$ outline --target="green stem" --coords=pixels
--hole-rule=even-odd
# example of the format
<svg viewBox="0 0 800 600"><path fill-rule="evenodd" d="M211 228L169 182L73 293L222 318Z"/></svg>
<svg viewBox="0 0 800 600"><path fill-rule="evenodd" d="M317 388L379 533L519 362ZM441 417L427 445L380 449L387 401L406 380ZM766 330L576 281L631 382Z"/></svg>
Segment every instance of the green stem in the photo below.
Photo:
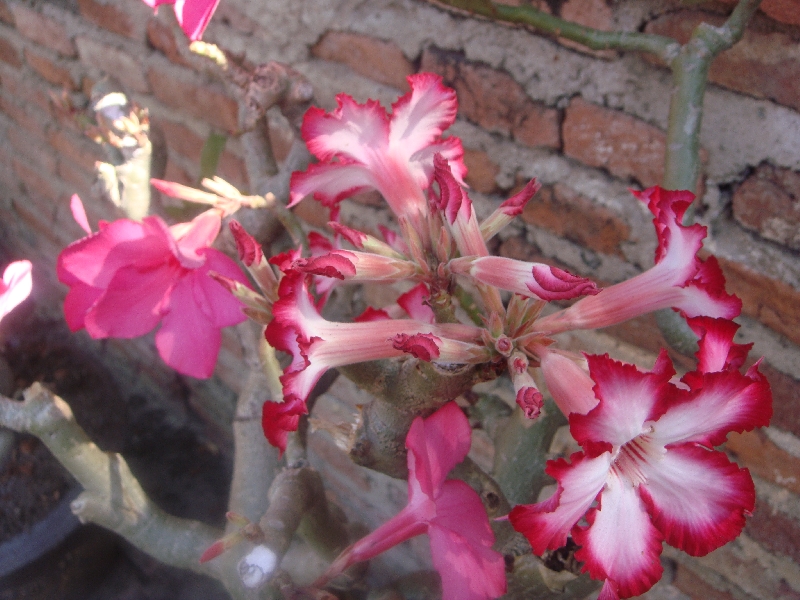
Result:
<svg viewBox="0 0 800 600"><path fill-rule="evenodd" d="M679 46L675 40L665 36L635 32L606 32L567 21L539 10L529 5L515 6L496 4L487 0L441 0L442 4L466 11L498 21L529 26L542 32L552 34L581 44L592 50L602 50L611 49L625 51L647 52L656 55L666 62L670 62L678 52Z"/></svg>

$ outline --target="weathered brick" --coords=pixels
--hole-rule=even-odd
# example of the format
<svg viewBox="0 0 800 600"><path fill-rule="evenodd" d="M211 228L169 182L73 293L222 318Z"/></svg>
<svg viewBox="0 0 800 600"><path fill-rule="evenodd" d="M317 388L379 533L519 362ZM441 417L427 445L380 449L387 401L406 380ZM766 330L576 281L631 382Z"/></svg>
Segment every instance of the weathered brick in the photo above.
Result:
<svg viewBox="0 0 800 600"><path fill-rule="evenodd" d="M20 128L11 126L7 132L7 137L12 147L15 151L17 157L27 157L29 160L27 164L31 167L35 167L39 171L51 175L55 174L57 165L57 159L54 152L44 146L39 138L28 135L26 131Z"/></svg>
<svg viewBox="0 0 800 600"><path fill-rule="evenodd" d="M117 80L132 91L145 93L150 92L142 64L136 59L127 54L122 49L101 43L87 36L81 36L75 39L81 62L88 66L96 68Z"/></svg>
<svg viewBox="0 0 800 600"><path fill-rule="evenodd" d="M620 245L629 239L631 229L626 222L607 208L600 206L563 184L557 184L552 187L545 187L527 204L521 216L524 221L550 230L562 237L581 245L605 254L612 254L624 258Z"/></svg>
<svg viewBox="0 0 800 600"><path fill-rule="evenodd" d="M560 144L558 111L532 100L518 83L508 74L485 65L466 61L461 54L428 47L423 53L421 69L441 74L445 82L457 91L459 103L459 114L487 129L509 135L520 143L530 146L546 146L559 149Z"/></svg>
<svg viewBox="0 0 800 600"><path fill-rule="evenodd" d="M79 135L70 131L59 129L52 129L48 134L48 140L51 146L63 156L67 158L78 166L84 171L90 174L94 172L94 165L96 161L102 161L107 160L100 145L93 142L87 138Z"/></svg>
<svg viewBox="0 0 800 600"><path fill-rule="evenodd" d="M756 475L766 480L771 481L796 493L800 493L800 459L789 454L771 442L765 433L761 431L753 431L741 433L731 433L726 443L726 448L734 454L742 465L747 467Z"/></svg>
<svg viewBox="0 0 800 600"><path fill-rule="evenodd" d="M666 139L665 133L658 128L627 114L595 105L576 96L567 108L562 128L565 154L590 166L606 169L612 174L623 179L634 178L646 187L660 184L663 177Z"/></svg>
<svg viewBox="0 0 800 600"><path fill-rule="evenodd" d="M500 167L484 152L465 148L464 153L464 162L468 169L468 173L464 181L473 189L478 192L489 194L497 190L497 185L495 179L500 171Z"/></svg>
<svg viewBox="0 0 800 600"><path fill-rule="evenodd" d="M14 45L4 38L0 38L0 60L16 68L21 66L22 62L19 52Z"/></svg>
<svg viewBox="0 0 800 600"><path fill-rule="evenodd" d="M796 562L800 564L800 523L779 512L775 511L764 501L757 500L753 516L749 519L745 528L745 532L771 552L787 556Z"/></svg>
<svg viewBox="0 0 800 600"><path fill-rule="evenodd" d="M785 245L795 250L800 249L800 173L789 169L778 168L766 163L759 166L735 191L733 197L733 215L745 227L755 231L765 238Z"/></svg>
<svg viewBox="0 0 800 600"><path fill-rule="evenodd" d="M147 76L155 95L160 101L169 106L180 109L211 124L216 127L228 132L236 131L238 122L238 110L236 101L208 83L195 83L190 80L191 75L181 76L173 69L163 69L159 67L149 69Z"/></svg>
<svg viewBox="0 0 800 600"><path fill-rule="evenodd" d="M346 32L328 31L311 50L313 55L322 59L345 64L357 72L371 79L402 90L408 90L406 77L414 72L413 66L396 44L361 34Z"/></svg>
<svg viewBox="0 0 800 600"><path fill-rule="evenodd" d="M91 23L114 33L133 38L137 38L140 34L141 28L135 27L130 16L114 4L107 4L94 0L78 0L78 6L82 17Z"/></svg>
<svg viewBox="0 0 800 600"><path fill-rule="evenodd" d="M231 27L245 34L252 34L261 30L261 26L255 21L251 19L235 7L234 3L227 3L220 3L217 8L214 15L214 21Z"/></svg>
<svg viewBox="0 0 800 600"><path fill-rule="evenodd" d="M719 85L760 98L766 98L796 109L800 109L800 55L797 51L797 43L790 34L773 31L758 31L753 27L747 27L741 41L721 54L713 61L709 73L709 80ZM687 42L697 24L704 21L717 26L724 22L724 16L701 11L680 11L664 15L647 24L646 31L672 37L683 43Z"/></svg>
<svg viewBox="0 0 800 600"><path fill-rule="evenodd" d="M727 290L741 298L743 303L742 312L756 319L796 343L800 343L800 291L781 281L770 278L739 263L718 257L725 276Z"/></svg>
<svg viewBox="0 0 800 600"><path fill-rule="evenodd" d="M246 191L249 184L244 160L231 152L226 150L220 156L217 168L217 174L224 179L242 191Z"/></svg>
<svg viewBox="0 0 800 600"><path fill-rule="evenodd" d="M58 162L57 171L57 176L61 179L70 187L72 192L77 194L82 198L88 197L95 179L93 172L88 172L80 166L62 157Z"/></svg>
<svg viewBox="0 0 800 600"><path fill-rule="evenodd" d="M560 16L567 21L602 31L612 31L613 27L613 12L605 0L568 0L560 6ZM581 44L559 37L558 40L560 44L577 50L584 53L588 53L603 58L613 58L617 56L616 52L612 50L593 51Z"/></svg>
<svg viewBox="0 0 800 600"><path fill-rule="evenodd" d="M173 28L166 24L156 17L151 17L147 23L147 39L151 46L162 53L172 62L184 66L188 66L188 62L181 55L176 38L174 34Z"/></svg>
<svg viewBox="0 0 800 600"><path fill-rule="evenodd" d="M189 186L193 186L196 185L196 180L181 167L172 160L168 160L165 171L164 178L165 180L174 182Z"/></svg>
<svg viewBox="0 0 800 600"><path fill-rule="evenodd" d="M39 12L21 3L15 3L10 6L13 15L17 30L24 36L36 43L51 49L64 56L71 57L76 56L76 50L71 38L63 24L43 15Z"/></svg>
<svg viewBox="0 0 800 600"><path fill-rule="evenodd" d="M29 106L35 106L48 116L51 111L50 97L48 92L52 89L36 78L26 77L23 72L7 68L0 70L0 85L3 91L9 94L13 97L14 101Z"/></svg>
<svg viewBox="0 0 800 600"><path fill-rule="evenodd" d="M676 568L675 578L671 584L686 594L693 600L736 600L736 598L727 592L719 590L699 576L693 571L683 564L679 563Z"/></svg>
<svg viewBox="0 0 800 600"><path fill-rule="evenodd" d="M800 381L789 375L776 370L767 363L762 363L760 369L769 381L773 396L773 407L774 413L770 424L800 437Z"/></svg>
<svg viewBox="0 0 800 600"><path fill-rule="evenodd" d="M44 176L39 170L32 168L29 162L14 157L12 164L14 171L25 187L28 190L34 195L38 194L39 196L55 200L58 195L58 189L53 185L52 178L50 174Z"/></svg>
<svg viewBox="0 0 800 600"><path fill-rule="evenodd" d="M17 123L30 134L43 140L46 139L46 122L42 115L35 115L25 109L18 106L7 98L0 96L0 109Z"/></svg>
<svg viewBox="0 0 800 600"><path fill-rule="evenodd" d="M59 64L43 53L27 48L25 51L25 57L27 64L44 79L50 83L71 90L77 90L75 82L68 68Z"/></svg>
<svg viewBox="0 0 800 600"><path fill-rule="evenodd" d="M0 0L0 21L8 24L14 26L15 22L14 16L8 5L4 0Z"/></svg>

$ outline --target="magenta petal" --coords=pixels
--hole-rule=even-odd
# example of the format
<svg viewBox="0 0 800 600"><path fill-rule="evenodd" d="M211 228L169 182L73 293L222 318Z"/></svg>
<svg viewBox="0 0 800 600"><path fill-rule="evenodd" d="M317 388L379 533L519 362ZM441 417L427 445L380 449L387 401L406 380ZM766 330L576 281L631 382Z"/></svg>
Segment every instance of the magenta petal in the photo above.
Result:
<svg viewBox="0 0 800 600"><path fill-rule="evenodd" d="M73 217L77 224L90 236L92 232L84 207L80 198L77 194L73 194L70 202L70 206Z"/></svg>
<svg viewBox="0 0 800 600"><path fill-rule="evenodd" d="M438 489L451 469L465 458L471 445L471 430L467 418L455 402L450 402L426 419L416 418L413 422L406 439L410 477L418 480L423 493L430 496Z"/></svg>
<svg viewBox="0 0 800 600"><path fill-rule="evenodd" d="M71 287L66 296L64 302L64 309L65 319L71 331L75 332L85 327L85 318L87 313L93 305L102 295L104 290L87 285L80 282L77 282Z"/></svg>
<svg viewBox="0 0 800 600"><path fill-rule="evenodd" d="M156 346L164 362L177 371L184 374L199 378L207 378L212 376L221 343L220 328L214 325L201 307L196 303L196 280L192 277L182 277L172 289L169 296L169 305L160 328L156 336ZM222 289L220 285L212 281L210 282Z"/></svg>
<svg viewBox="0 0 800 600"><path fill-rule="evenodd" d="M431 523L455 532L476 545L483 545L489 548L493 545L495 538L487 518L485 509L479 496L469 485L460 480L452 479L443 482L441 488L435 498L436 514Z"/></svg>
<svg viewBox="0 0 800 600"><path fill-rule="evenodd" d="M85 324L88 333L95 338L104 338L108 337L129 338L141 336L152 330L160 321L169 291L179 274L179 268L166 267L143 272L134 267L124 267L116 271L106 289L86 315Z"/></svg>
<svg viewBox="0 0 800 600"><path fill-rule="evenodd" d="M433 562L442 579L442 600L481 600L498 598L506 593L505 563L502 555L485 545L473 542L453 530L435 525L430 525L429 534Z"/></svg>
<svg viewBox="0 0 800 600"><path fill-rule="evenodd" d="M297 430L300 416L308 412L304 401L297 398L292 398L282 403L265 401L262 407L262 428L266 438L272 446L278 448L281 456L286 449L288 433Z"/></svg>
<svg viewBox="0 0 800 600"><path fill-rule="evenodd" d="M250 287L249 282L235 262L222 253L209 247L204 253L205 257L205 263L202 267L192 271L187 276L193 278L193 286L195 302L202 307L203 311L212 324L219 328L239 324L247 318L242 311L243 304L218 282L209 277L209 271L213 271L225 277Z"/></svg>
<svg viewBox="0 0 800 600"><path fill-rule="evenodd" d="M590 527L575 531L573 538L582 548L576 552L576 558L585 561L585 570L589 572L592 578L600 580L611 579L618 587L619 597L626 598L642 594L651 588L660 578L663 570L659 559L662 548L662 535L654 526L635 488L628 482L614 476L613 471L601 496L599 509L592 509L587 515Z"/></svg>
<svg viewBox="0 0 800 600"><path fill-rule="evenodd" d="M401 333L396 335L392 340L393 346L396 349L409 354L416 358L429 362L440 357L440 347L442 340L432 334L419 333L410 335Z"/></svg>
<svg viewBox="0 0 800 600"><path fill-rule="evenodd" d="M640 486L640 493L647 506L654 524L663 534L667 543L694 556L702 556L732 540L740 534L745 524L745 515L753 511L755 502L755 491L753 482L748 471L730 462L723 453L691 445L683 445L670 448L658 463L646 465L647 482Z"/></svg>
<svg viewBox="0 0 800 600"><path fill-rule="evenodd" d="M221 218L219 212L215 210L208 210L194 218L191 222L178 224L170 228L170 233L175 240L177 251L176 257L185 268L195 268L204 263L203 251L211 245L218 235L221 225Z"/></svg>
<svg viewBox="0 0 800 600"><path fill-rule="evenodd" d="M175 0L175 5L174 9L178 22L186 35L192 42L200 39L218 5L219 0Z"/></svg>

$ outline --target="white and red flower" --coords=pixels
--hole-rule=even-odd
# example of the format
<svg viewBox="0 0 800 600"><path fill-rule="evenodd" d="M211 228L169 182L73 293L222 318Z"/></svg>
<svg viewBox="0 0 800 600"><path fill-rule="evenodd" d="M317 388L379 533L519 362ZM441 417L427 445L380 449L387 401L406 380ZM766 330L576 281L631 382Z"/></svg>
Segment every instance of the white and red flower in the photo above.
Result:
<svg viewBox="0 0 800 600"><path fill-rule="evenodd" d="M219 0L142 0L156 12L159 5L170 4L174 5L174 9L177 20L182 29L186 35L192 42L200 39L217 7Z"/></svg>
<svg viewBox="0 0 800 600"><path fill-rule="evenodd" d="M727 333L718 329L722 322L704 321L707 333L699 342L706 367L720 370L697 372L683 379L680 386L669 382L675 373L664 352L650 373L602 356L587 356L597 404L585 414L570 413L570 430L584 451L548 464L547 472L559 482L557 492L540 504L516 506L508 516L516 529L526 535L536 553L564 546L570 533L580 548L575 554L593 578L604 580L603 599L626 598L644 593L659 579L662 570L659 559L662 540L695 556L702 556L737 537L755 503L754 485L747 469L741 469L713 447L722 443L730 431L740 432L767 425L772 414L770 387L755 365L744 375L733 369L730 362L709 357L741 353L728 339L728 352L721 352ZM585 515L588 526L578 524Z"/></svg>
<svg viewBox="0 0 800 600"><path fill-rule="evenodd" d="M57 272L60 281L70 287L64 303L65 318L72 332L84 328L94 338L131 338L144 335L160 324L156 337L156 345L162 359L175 370L194 377L207 378L213 373L221 343L221 328L245 321L241 303L208 274L212 272L245 285L249 285L243 273L230 258L209 246L217 236L221 223L220 214L214 210L204 212L192 221L169 227L157 216L146 217L141 222L125 219L100 224L100 231L91 235L83 208L77 196L73 196L72 207L77 220L90 235L69 245L58 257Z"/></svg>
<svg viewBox="0 0 800 600"><path fill-rule="evenodd" d="M725 292L723 275L715 258L711 257L704 262L696 256L706 235L706 228L700 225L685 226L680 223L684 213L695 196L689 191L670 191L654 187L633 194L646 203L653 214L658 240L654 267L628 280L606 288L596 295L585 298L566 309L541 320L539 325L545 332L554 333L570 330L601 328L616 324L652 311L671 307L679 310L688 318L699 316L732 319L741 311L741 300Z"/></svg>
<svg viewBox="0 0 800 600"><path fill-rule="evenodd" d="M424 191L430 184L433 173L433 154L440 153L452 163L459 181L467 171L462 162L463 150L458 138L443 139L440 134L455 121L457 109L456 93L443 85L438 75L424 73L407 77L411 90L393 104L391 117L376 100L360 105L344 93L337 96L338 109L329 113L317 108L310 109L304 118L302 133L308 148L321 162L313 165L304 173L294 173L291 183L291 206L310 194L327 206L333 206L344 198L366 188L376 189L382 194L398 218L405 218L422 230L428 210Z"/></svg>
<svg viewBox="0 0 800 600"><path fill-rule="evenodd" d="M320 587L356 562L367 560L413 537L424 534L429 535L434 566L442 576L442 600L483 600L500 597L506 590L505 567L502 555L492 549L494 538L485 510L477 493L464 482L446 478L449 472L467 456L471 443L471 431L467 418L455 403L450 402L426 419L416 418L407 434L409 481L409 502L403 510L377 529L345 550L315 584Z"/></svg>

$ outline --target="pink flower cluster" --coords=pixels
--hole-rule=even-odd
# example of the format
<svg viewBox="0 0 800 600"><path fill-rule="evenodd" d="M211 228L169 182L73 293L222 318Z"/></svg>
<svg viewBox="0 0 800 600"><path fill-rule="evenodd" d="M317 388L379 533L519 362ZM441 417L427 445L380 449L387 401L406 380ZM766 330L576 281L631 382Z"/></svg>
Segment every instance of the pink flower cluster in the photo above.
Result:
<svg viewBox="0 0 800 600"><path fill-rule="evenodd" d="M336 238L329 248L305 259L296 254L278 260L283 274L266 337L273 346L293 356L283 375L284 403L265 402L263 424L268 440L283 449L287 432L296 428L311 389L327 369L364 361L407 356L443 364L505 363L514 384L519 405L531 419L539 414L543 398L530 371L537 366L583 451L566 460L550 461L547 471L559 482L557 493L543 503L515 507L508 518L539 553L564 546L570 535L580 547L577 556L592 577L604 581L602 600L639 595L659 579L661 541L700 556L737 537L755 501L751 476L714 449L730 433L767 425L771 416L770 388L756 366L740 374L748 348L732 342L741 301L725 292L723 275L716 261L697 257L707 230L699 225L683 226L682 217L694 195L655 188L633 193L652 211L658 242L654 266L636 277L601 290L591 281L551 266L490 255L486 243L517 216L540 187L533 181L480 222L462 180L466 172L460 139L442 137L457 115L456 94L431 73L408 77L411 90L386 112L376 101L359 104L347 95L338 96L336 110L311 109L301 128L306 143L319 162L291 179L291 206L310 194L338 215L339 202L360 190L375 189L384 197L399 226L399 234L385 230L378 237L332 221ZM606 327L665 307L680 311L700 338L697 369L679 379L664 352L649 373L602 356L577 356L558 349L552 336L565 331ZM420 484L415 424L408 436L410 503L398 516L347 551L332 568L333 573L426 530L431 536L434 562L444 579L455 569L442 558L454 553L435 542L438 523L460 514L456 506L436 499L441 483ZM414 295L399 298L396 305L368 311L352 324L323 319L313 289L326 277L342 283L411 281ZM454 319L458 306L451 292L460 285L472 292L483 311L482 324ZM445 600L494 598L503 593L498 585L466 590L461 583L445 586ZM570 307L540 316L546 301L578 299ZM462 573L475 569L487 576L488 565L476 566L464 555L455 571ZM499 290L511 291L511 299L504 303ZM476 507L471 520L482 523Z"/></svg>

